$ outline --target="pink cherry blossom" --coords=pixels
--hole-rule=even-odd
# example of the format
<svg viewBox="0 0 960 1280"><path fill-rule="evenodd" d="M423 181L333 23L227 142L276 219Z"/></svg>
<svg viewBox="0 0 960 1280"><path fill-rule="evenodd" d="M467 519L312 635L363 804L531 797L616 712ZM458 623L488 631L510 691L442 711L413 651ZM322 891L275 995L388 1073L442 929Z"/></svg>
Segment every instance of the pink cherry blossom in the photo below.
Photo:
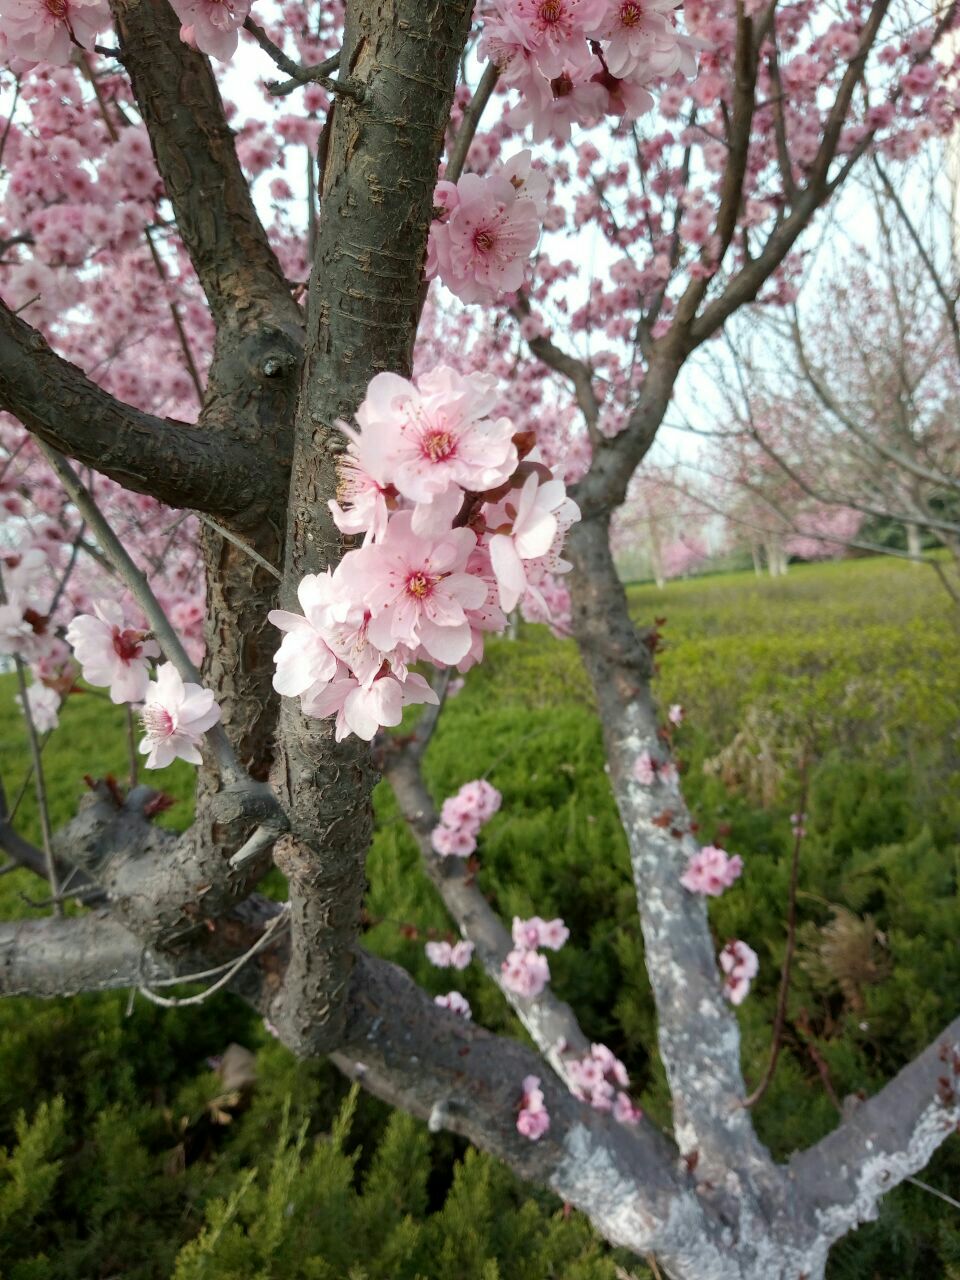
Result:
<svg viewBox="0 0 960 1280"><path fill-rule="evenodd" d="M613 1111L616 1117L624 1123L636 1123L642 1114L633 1107L628 1096L621 1092L618 1096L617 1089L624 1090L629 1086L629 1078L624 1065L606 1045L595 1043L582 1058L566 1063L566 1072L573 1094L600 1111Z"/></svg>
<svg viewBox="0 0 960 1280"><path fill-rule="evenodd" d="M559 917L548 922L536 916L524 921L515 916L512 923L512 936L516 948L531 950L543 947L556 951L562 948L569 937L569 931Z"/></svg>
<svg viewBox="0 0 960 1280"><path fill-rule="evenodd" d="M15 553L4 557L0 606L0 656L17 656L32 664L42 659L55 640L47 621L45 608L41 604L42 585L45 572L48 566L47 557L40 548L31 548L22 553Z"/></svg>
<svg viewBox="0 0 960 1280"><path fill-rule="evenodd" d="M512 439L515 428L508 417L490 418L497 397L493 380L479 373L462 376L449 366L441 365L412 382L391 373L380 373L372 379L355 417L361 428L358 444L358 457L362 466L372 459L381 475L389 474L398 492L415 503L428 503L454 486L478 492L499 487L514 473L518 459ZM459 497L453 515L459 510Z"/></svg>
<svg viewBox="0 0 960 1280"><path fill-rule="evenodd" d="M437 703L437 696L423 677L410 673L402 682L393 676L384 674L365 687L341 664L334 679L301 698L304 715L320 718L336 714L335 740L340 741L350 733L370 742L381 726L395 726L401 722L403 706L413 703Z"/></svg>
<svg viewBox="0 0 960 1280"><path fill-rule="evenodd" d="M537 1140L551 1127L543 1093L540 1087L540 1078L531 1075L524 1078L522 1086L522 1094L517 1121L517 1129L524 1136L533 1141Z"/></svg>
<svg viewBox="0 0 960 1280"><path fill-rule="evenodd" d="M338 500L329 500L328 504L338 529L345 534L365 534L365 541L381 539L385 531L389 513L388 505L396 494L387 477L387 469L382 460L369 446L363 435L341 421L338 426L348 437L347 451L340 460L338 471Z"/></svg>
<svg viewBox="0 0 960 1280"><path fill-rule="evenodd" d="M434 1003L438 1006L446 1009L466 1020L472 1020L472 1012L469 1002L459 993L454 990L444 995L439 995L434 998Z"/></svg>
<svg viewBox="0 0 960 1280"><path fill-rule="evenodd" d="M451 944L446 941L428 941L424 948L427 959L435 966L441 968L448 968L451 964Z"/></svg>
<svg viewBox="0 0 960 1280"><path fill-rule="evenodd" d="M540 921L540 945L554 951L560 950L565 944L569 938L569 930L560 917L549 921Z"/></svg>
<svg viewBox="0 0 960 1280"><path fill-rule="evenodd" d="M226 62L236 53L240 30L249 12L251 0L171 0L171 5L189 33L188 41L201 51Z"/></svg>
<svg viewBox="0 0 960 1280"><path fill-rule="evenodd" d="M221 712L212 691L193 683L185 683L171 662L159 665L156 682L148 685L141 714L145 736L139 747L140 752L147 755L146 768L165 768L177 757L194 764L202 763L199 745L205 732L220 720Z"/></svg>
<svg viewBox="0 0 960 1280"><path fill-rule="evenodd" d="M540 143L552 138L561 141L569 141L574 123L589 126L597 123L605 113L609 100L609 95L605 87L592 77L599 66L583 66L567 63L554 78L537 77L522 96L520 103L508 113L507 120L512 127L520 129L531 123L533 142Z"/></svg>
<svg viewBox="0 0 960 1280"><path fill-rule="evenodd" d="M459 794L446 798L441 807L441 824L453 828L460 828L468 830L475 834L479 831L481 823L480 817L475 808L471 805Z"/></svg>
<svg viewBox="0 0 960 1280"><path fill-rule="evenodd" d="M441 856L468 857L475 851L477 844L475 830L463 827L449 827L441 823L431 832L431 843L434 850Z"/></svg>
<svg viewBox="0 0 960 1280"><path fill-rule="evenodd" d="M730 857L723 850L713 846L705 846L697 853L691 856L687 868L681 877L681 884L691 892L711 896L719 896L734 883L744 869L742 859L737 855Z"/></svg>
<svg viewBox="0 0 960 1280"><path fill-rule="evenodd" d="M512 925L512 937L516 948L534 950L540 946L540 926L542 922L539 917L534 917L528 920L522 920L514 915Z"/></svg>
<svg viewBox="0 0 960 1280"><path fill-rule="evenodd" d="M442 856L468 856L476 849L476 838L482 825L499 810L502 798L500 792L483 778L463 785L455 795L446 799L441 808L441 821L431 834L431 840L434 850Z"/></svg>
<svg viewBox="0 0 960 1280"><path fill-rule="evenodd" d="M465 806L468 812L473 813L482 824L488 821L501 807L502 795L494 786L485 779L479 779L463 784L456 797L460 804Z"/></svg>
<svg viewBox="0 0 960 1280"><path fill-rule="evenodd" d="M616 1096L613 1107L613 1117L617 1122L631 1126L638 1124L643 1117L643 1110L636 1106L626 1092L620 1091Z"/></svg>
<svg viewBox="0 0 960 1280"><path fill-rule="evenodd" d="M465 302L491 303L502 293L515 291L523 284L528 260L540 237L540 221L535 202L522 196L508 178L495 174L482 176L468 172L457 183L458 198L455 207L431 225L428 262L446 286Z"/></svg>
<svg viewBox="0 0 960 1280"><path fill-rule="evenodd" d="M508 613L514 608L529 585L524 562L545 556L550 550L559 531L561 517L568 526L579 518L579 509L567 495L562 481L552 480L542 483L535 473L527 477L517 499L512 495L501 504L505 516L511 520L512 527L509 533L496 533L490 540L491 564L497 580L501 608Z"/></svg>
<svg viewBox="0 0 960 1280"><path fill-rule="evenodd" d="M632 777L642 785L648 786L653 784L656 778L656 765L649 751L645 749L635 760L632 770Z"/></svg>
<svg viewBox="0 0 960 1280"><path fill-rule="evenodd" d="M85 49L93 49L98 33L109 27L111 20L109 6L101 0L0 0L0 19L9 54L33 62L64 66L70 62L75 41Z"/></svg>
<svg viewBox="0 0 960 1280"><path fill-rule="evenodd" d="M602 0L515 0L511 8L523 35L524 46L531 52L534 63L545 76L551 77L560 74L564 60L584 56L586 32L598 21L602 8Z"/></svg>
<svg viewBox="0 0 960 1280"><path fill-rule="evenodd" d="M24 615L24 611L19 602L9 602L0 604L0 656L11 656L16 655L31 661L36 651L36 632L30 621Z"/></svg>
<svg viewBox="0 0 960 1280"><path fill-rule="evenodd" d="M689 41L681 37L673 25L671 15L680 0L605 0L600 16L590 31L591 36L604 41L604 54L607 66L614 76L632 75L640 70L645 78L666 77L680 70L692 75L696 68Z"/></svg>
<svg viewBox="0 0 960 1280"><path fill-rule="evenodd" d="M540 994L551 977L547 959L536 951L517 948L508 953L501 966L501 980L505 989L525 998L533 998Z"/></svg>
<svg viewBox="0 0 960 1280"><path fill-rule="evenodd" d="M41 734L50 732L58 726L59 722L58 714L61 698L55 689L40 683L33 683L27 688L26 701L35 730ZM19 694L14 698L23 711L23 698Z"/></svg>
<svg viewBox="0 0 960 1280"><path fill-rule="evenodd" d="M466 940L461 940L452 945L447 941L433 942L426 942L425 947L426 954L431 963L440 968L447 968L452 967L459 970L465 969L472 960L474 949L474 944Z"/></svg>
<svg viewBox="0 0 960 1280"><path fill-rule="evenodd" d="M673 726L678 726L684 721L684 710L681 704L672 704L669 709L667 718Z"/></svg>
<svg viewBox="0 0 960 1280"><path fill-rule="evenodd" d="M451 966L456 969L461 970L467 968L472 960L474 952L474 943L468 940L461 940L454 944L451 950Z"/></svg>
<svg viewBox="0 0 960 1280"><path fill-rule="evenodd" d="M735 1005L741 1004L749 991L752 980L756 977L759 967L758 955L749 945L739 939L728 942L720 953L719 960L721 968L726 976L724 982L724 994Z"/></svg>
<svg viewBox="0 0 960 1280"><path fill-rule="evenodd" d="M78 614L66 631L66 639L73 649L75 658L80 664L83 678L93 685L109 687L111 701L118 704L144 701L149 681L149 659L159 657L160 651L156 643L148 639L143 631L128 626L121 606L116 601L102 600L93 603L93 614Z"/></svg>
<svg viewBox="0 0 960 1280"><path fill-rule="evenodd" d="M277 668L273 682L274 688L284 696L309 696L316 686L325 685L332 679L338 668L337 656L328 645L325 634L331 625L335 601L332 589L332 575L328 572L324 575L307 575L301 581L297 590L299 601L304 610L304 616L281 610L271 610L267 620L286 633L274 659Z"/></svg>
<svg viewBox="0 0 960 1280"><path fill-rule="evenodd" d="M357 585L373 615L367 630L371 642L385 652L399 644L422 648L425 654L439 663L454 664L465 656L471 644L470 628L464 610L480 606L487 595L484 584L462 571L477 540L471 529L454 529L438 540L419 538L412 530L412 513L403 511L393 516L382 541L347 554L341 565Z"/></svg>

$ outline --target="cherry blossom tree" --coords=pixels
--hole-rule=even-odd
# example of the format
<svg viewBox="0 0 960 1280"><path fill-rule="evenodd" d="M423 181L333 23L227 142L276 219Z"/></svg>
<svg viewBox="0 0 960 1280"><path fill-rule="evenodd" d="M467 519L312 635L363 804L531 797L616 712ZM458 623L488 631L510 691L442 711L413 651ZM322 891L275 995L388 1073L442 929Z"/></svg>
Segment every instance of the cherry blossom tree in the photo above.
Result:
<svg viewBox="0 0 960 1280"><path fill-rule="evenodd" d="M677 1280L821 1276L832 1243L876 1213L881 1195L921 1167L959 1121L960 1020L829 1136L779 1167L756 1135L740 1065L736 1006L756 971L748 939L715 954L705 902L737 886L741 857L697 842L651 685L651 645L631 620L610 549L610 522L656 435L686 361L747 303L790 304L803 232L871 152L897 164L955 125L954 67L933 57L956 6L933 17L909 0L850 0L841 12L819 0L648 0L485 0L475 15L463 4L287 4L252 15L245 0L0 1L7 64L0 320L0 403L5 411L3 498L9 517L0 636L18 671L37 787L44 786L38 737L77 671L142 709L146 766L199 757L194 825L181 837L154 826L155 791L98 784L69 825L32 847L3 816L0 839L10 857L49 879L54 914L0 926L3 994L61 995L126 986L163 1005L159 985L189 977L248 1000L295 1054L324 1056L387 1101L469 1139L583 1210L606 1240L652 1256ZM567 936L563 921L500 921L465 864L499 798L477 782L436 808L420 773L451 668L466 672L515 604L575 636L596 693L611 783L628 842L675 1131L668 1139L635 1106L624 1067L604 1045L591 1045L550 981L549 955ZM434 1003L405 972L366 952L359 939L373 784L382 769L463 941L433 960L480 964L520 1018L531 1045L483 1030L455 991ZM258 58L264 100L248 118L230 103L228 58ZM58 886L67 869L87 910L65 918ZM283 906L256 891L272 865L288 880ZM425 704L411 734L388 735L409 702Z"/></svg>
<svg viewBox="0 0 960 1280"><path fill-rule="evenodd" d="M687 492L688 487L693 488L691 480L676 467L666 468L646 465L635 474L624 502L616 511L611 527L611 544L619 565L627 576L635 576L639 565L645 569L661 589L669 579L685 576L708 559L709 552L703 537L695 530L703 523L704 509L697 492Z"/></svg>
<svg viewBox="0 0 960 1280"><path fill-rule="evenodd" d="M729 481L734 503L756 499L767 506L766 520L789 530L784 546L794 554L815 559L847 544L923 562L922 536L946 549L947 560L927 559L956 604L960 546L957 507L960 482L953 412L960 384L953 192L943 179L942 152L936 147L927 159L936 176L913 164L899 187L876 156L868 172L876 238L855 246L814 279L804 306L758 320L729 345L736 368L720 379L730 420L724 438L708 454L706 465L728 471L728 459L739 451L752 461ZM872 542L860 529L869 520L900 524L905 532L905 550ZM731 448L731 431L740 437Z"/></svg>

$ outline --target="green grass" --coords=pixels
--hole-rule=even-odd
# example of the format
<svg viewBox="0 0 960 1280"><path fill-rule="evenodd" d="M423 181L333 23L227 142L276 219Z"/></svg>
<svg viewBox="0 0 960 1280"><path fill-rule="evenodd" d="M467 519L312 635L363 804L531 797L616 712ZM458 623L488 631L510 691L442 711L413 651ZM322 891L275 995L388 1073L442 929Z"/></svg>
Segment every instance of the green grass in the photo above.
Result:
<svg viewBox="0 0 960 1280"><path fill-rule="evenodd" d="M801 867L800 943L783 1056L773 1086L756 1113L762 1135L779 1157L825 1133L837 1119L821 1070L838 1096L876 1088L932 1037L955 1010L960 979L957 822L960 634L934 575L886 559L796 568L777 582L739 573L628 591L638 622L664 618L657 687L663 703L683 702L688 718L676 736L686 790L705 842L716 837L745 857L745 877L710 910L717 944L742 936L760 953L761 975L740 1013L745 1073L754 1082L764 1067L783 945L791 840L788 816L798 805L804 756L809 777L808 826ZM254 1221L271 1199L271 1151L287 1095L315 1134L330 1126L343 1086L321 1066L296 1066L235 1001L169 1015L137 1004L129 1018L121 995L49 1003L0 1004L0 1143L12 1141L15 1111L63 1095L73 1131L51 1206L15 1256L25 1260L57 1240L76 1277L93 1275L92 1203L120 1193L125 1158L140 1171L138 1226L109 1236L115 1273L170 1277L176 1249L207 1222L216 1198L238 1193L246 1167L257 1167L260 1191L232 1220L251 1258L256 1252ZM562 914L572 931L570 944L550 962L558 992L576 1006L586 1031L623 1057L650 1116L667 1127L670 1102L655 1051L655 1025L625 847L608 786L591 692L573 643L552 640L542 628L522 628L518 641L498 640L445 711L425 765L436 799L484 774L504 793L503 807L482 835L480 883L502 914ZM378 831L370 854L367 946L406 965L434 993L458 986L486 1026L522 1034L496 990L475 972L439 972L424 961L422 939L451 928L440 900L424 878L386 786L377 790ZM837 1249L832 1277L922 1277L960 1265L960 1222L915 1187L891 1196L881 1220ZM456 1142L424 1139L430 1194L415 1207L425 1275L510 1276L506 1241L493 1228L499 1214L529 1203L533 1219L514 1222L518 1235L555 1232L552 1202L488 1172L491 1217L467 1262L441 1262L435 1225L458 1178L480 1178L487 1161L466 1172ZM71 698L45 754L55 823L70 817L88 774L126 776L124 713L89 693ZM234 1038L259 1050L262 1077L251 1113L211 1135L205 1108L216 1087L203 1060ZM8 793L16 793L26 763L23 735L9 681L0 684L0 763ZM551 1238L560 1277L608 1277L607 1264L579 1234ZM388 1137L382 1108L361 1100L354 1124L363 1169ZM188 820L192 770L184 765L153 776L178 802L163 818L181 828ZM38 881L20 872L0 878L0 916L24 915ZM953 1140L925 1176L948 1191L960 1182L960 1155ZM165 1174L183 1115L191 1139L181 1172ZM352 1258L375 1274L384 1263L358 1240ZM321 1176L290 1136L286 1154L315 1180ZM29 792L19 815L23 833L37 837ZM234 1275L216 1248L206 1276ZM311 1236L330 1264L342 1255ZM333 1158L325 1178L347 1176Z"/></svg>

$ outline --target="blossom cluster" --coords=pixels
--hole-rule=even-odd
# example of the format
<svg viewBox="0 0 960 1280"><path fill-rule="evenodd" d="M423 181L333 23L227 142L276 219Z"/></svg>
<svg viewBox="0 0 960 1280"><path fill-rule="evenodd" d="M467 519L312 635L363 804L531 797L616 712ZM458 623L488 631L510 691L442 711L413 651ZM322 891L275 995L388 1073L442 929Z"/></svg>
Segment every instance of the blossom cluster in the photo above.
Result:
<svg viewBox="0 0 960 1280"><path fill-rule="evenodd" d="M183 24L180 34L183 41L202 52L226 62L236 53L240 31L251 7L250 0L171 0L171 5Z"/></svg>
<svg viewBox="0 0 960 1280"><path fill-rule="evenodd" d="M572 125L595 126L606 114L633 120L654 106L647 86L678 73L695 75L697 41L676 29L673 12L681 0L490 0L483 12L483 34L479 51L498 67L503 81L520 92L521 104L508 113L508 123L519 129L531 123L534 141L570 139Z"/></svg>
<svg viewBox="0 0 960 1280"><path fill-rule="evenodd" d="M714 897L719 896L739 878L743 869L743 861L739 855L730 856L720 848L713 846L704 846L698 853L691 855L686 869L681 877L681 884L691 892Z"/></svg>
<svg viewBox="0 0 960 1280"><path fill-rule="evenodd" d="M429 231L426 278L437 277L464 302L490 304L502 294L516 291L524 282L530 257L538 242L546 207L547 179L531 165L531 153L525 150L500 167L483 174L467 173L455 183L441 179L434 193L435 216Z"/></svg>
<svg viewBox="0 0 960 1280"><path fill-rule="evenodd" d="M466 998L456 991L452 991L444 995L439 995L434 998L434 1003L439 1007L444 1008L466 1020L472 1020L472 1011L469 1003Z"/></svg>
<svg viewBox="0 0 960 1280"><path fill-rule="evenodd" d="M532 1075L524 1078L522 1087L523 1091L516 1124L518 1132L533 1141L537 1140L550 1128L550 1121L543 1094L540 1088L540 1078Z"/></svg>
<svg viewBox="0 0 960 1280"><path fill-rule="evenodd" d="M21 73L38 64L65 65L69 62L75 45L92 51L98 34L111 24L110 6L103 0L3 0L0 4L0 23L6 56L15 72Z"/></svg>
<svg viewBox="0 0 960 1280"><path fill-rule="evenodd" d="M477 837L481 828L499 810L502 800L501 793L484 779L478 779L464 784L455 795L447 798L441 808L440 822L431 833L431 843L434 851L443 856L469 857L476 849Z"/></svg>
<svg viewBox="0 0 960 1280"><path fill-rule="evenodd" d="M274 609L268 617L285 635L277 653L274 686L282 695L299 697L304 715L320 718L336 713L336 739L352 733L369 741L381 726L399 725L405 703L438 701L433 689L409 667L417 660L466 670L482 658L484 632L501 630L523 591L535 591L535 573L563 568L559 555L565 533L580 512L509 418L491 414L497 397L493 380L481 374L462 375L442 364L412 382L390 372L375 375L356 414L359 432L342 423L350 442L341 469L340 500L329 503L341 532L364 535L363 545L346 553L335 570L304 577L297 591L303 614Z"/></svg>
<svg viewBox="0 0 960 1280"><path fill-rule="evenodd" d="M23 696L19 694L15 695L15 701L25 716L28 715L36 731L41 734L50 732L58 726L61 697L56 688L40 683L31 683L26 690L26 706Z"/></svg>
<svg viewBox="0 0 960 1280"><path fill-rule="evenodd" d="M535 916L526 921L514 916L512 926L512 935L514 947L507 955L501 965L501 980L504 988L524 998L533 998L540 994L550 979L549 963L537 948L544 947L557 952L569 938L569 931L559 917L549 922Z"/></svg>
<svg viewBox="0 0 960 1280"><path fill-rule="evenodd" d="M16 700L24 715L29 715L37 732L46 733L57 727L62 685L57 677L66 653L65 647L55 633L41 598L48 568L47 558L41 547L29 547L20 552L9 553L3 557L2 583L3 591L0 597L0 657L20 659L31 670L33 681L26 690L26 697L17 694Z"/></svg>
<svg viewBox="0 0 960 1280"><path fill-rule="evenodd" d="M98 34L111 26L110 6L102 0L1 0L0 19L7 58L15 70L21 73L39 64L65 66L70 62L74 46L93 51ZM250 0L171 0L172 7L182 23L180 38L192 47L224 61L229 60L237 50L239 34L250 8Z"/></svg>
<svg viewBox="0 0 960 1280"><path fill-rule="evenodd" d="M720 953L719 962L724 975L724 995L735 1005L742 1003L749 991L752 980L757 974L759 966L757 954L748 944L740 940L731 940Z"/></svg>
<svg viewBox="0 0 960 1280"><path fill-rule="evenodd" d="M160 656L159 648L143 629L128 626L122 607L115 601L101 600L94 603L92 614L78 614L67 627L66 638L88 684L109 688L110 700L117 704L143 703L140 713L145 735L138 748L147 757L146 768L166 768L176 757L197 765L203 761L199 749L204 733L220 720L221 710L212 691L183 680L173 663L165 662L157 666L155 682L150 679L150 661Z"/></svg>
<svg viewBox="0 0 960 1280"><path fill-rule="evenodd" d="M453 968L459 970L465 969L471 962L474 950L474 944L467 940L461 940L454 944L444 941L428 941L425 945L425 952L428 959L433 965L439 968Z"/></svg>
<svg viewBox="0 0 960 1280"><path fill-rule="evenodd" d="M642 785L649 786L654 784L658 779L662 784L670 786L675 785L678 779L678 772L675 764L668 760L656 760L648 750L644 750L637 757L633 764L632 773L633 778Z"/></svg>
<svg viewBox="0 0 960 1280"><path fill-rule="evenodd" d="M83 678L95 686L108 688L111 701L116 704L143 702L146 696L150 680L150 660L160 656L160 649L144 630L128 626L121 605L113 600L100 600L93 604L93 614L78 614L69 625L65 636L81 669Z"/></svg>
<svg viewBox="0 0 960 1280"><path fill-rule="evenodd" d="M595 1109L613 1113L615 1119L622 1123L636 1124L642 1116L642 1111L636 1107L625 1090L629 1089L629 1077L623 1064L604 1044L592 1044L590 1052L579 1059L565 1064L571 1090L578 1099L589 1102Z"/></svg>

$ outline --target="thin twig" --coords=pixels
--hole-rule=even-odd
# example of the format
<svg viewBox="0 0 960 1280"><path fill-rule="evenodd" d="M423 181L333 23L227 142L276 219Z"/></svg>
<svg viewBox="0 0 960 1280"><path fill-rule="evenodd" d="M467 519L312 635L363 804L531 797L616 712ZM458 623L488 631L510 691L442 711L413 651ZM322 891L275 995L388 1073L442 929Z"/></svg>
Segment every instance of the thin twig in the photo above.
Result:
<svg viewBox="0 0 960 1280"><path fill-rule="evenodd" d="M67 460L55 449L38 439L37 444L109 557L147 618L150 626L167 659L171 661L184 681L201 684L202 678L164 612L146 579ZM250 781L238 762L222 723L217 722L206 734L224 781Z"/></svg>
<svg viewBox="0 0 960 1280"><path fill-rule="evenodd" d="M82 520L72 545L69 560L64 572L57 586L50 606L46 615L51 619L62 597L76 563L86 526Z"/></svg>
<svg viewBox="0 0 960 1280"><path fill-rule="evenodd" d="M78 60L82 73L90 84L97 102L100 113L112 142L116 143L119 139L119 133L115 123L111 119L108 113L106 103L99 85L97 74L91 66L86 53L82 52Z"/></svg>
<svg viewBox="0 0 960 1280"><path fill-rule="evenodd" d="M277 580L282 580L282 575L279 570L262 556L252 547L212 518L202 512L196 512L201 521L206 524L225 539L242 550Z"/></svg>
<svg viewBox="0 0 960 1280"><path fill-rule="evenodd" d="M286 96L309 83L318 82L323 85L329 73L338 70L342 54L338 52L322 62L310 67L304 66L298 74L286 81L278 81L268 82L267 87L272 96Z"/></svg>
<svg viewBox="0 0 960 1280"><path fill-rule="evenodd" d="M960 1201L954 1198L913 1176L907 1176L906 1181L919 1188L937 1197L955 1208L960 1209Z"/></svg>
<svg viewBox="0 0 960 1280"><path fill-rule="evenodd" d="M19 98L21 86L21 81L20 76L16 76L15 81L13 101L11 105L10 112L6 120L2 136L0 139L0 168L2 168L3 157Z"/></svg>
<svg viewBox="0 0 960 1280"><path fill-rule="evenodd" d="M444 175L445 180L455 183L461 175L469 149L474 137L484 110L493 92L499 76L499 70L495 64L491 62L486 67L472 99L463 114L462 123L452 146Z"/></svg>
<svg viewBox="0 0 960 1280"><path fill-rule="evenodd" d="M438 700L436 704L427 704L414 730L409 749L418 758L424 754L431 740L444 706L450 681L452 676L452 667L442 668L432 686Z"/></svg>
<svg viewBox="0 0 960 1280"><path fill-rule="evenodd" d="M286 94L308 82L318 83L330 92L343 94L354 98L358 101L363 101L366 89L362 83L351 78L344 80L332 80L327 72L340 68L340 52L312 68L302 65L289 58L258 23L248 16L244 23L244 27L276 64L291 80L286 83L272 83L268 85L270 92L278 96Z"/></svg>
<svg viewBox="0 0 960 1280"><path fill-rule="evenodd" d="M26 773L21 782L20 787L14 799L13 804L6 818L7 824L13 824L20 806L32 780L33 774L33 760L28 762ZM41 756L51 736L50 731L41 738L39 747Z"/></svg>
<svg viewBox="0 0 960 1280"><path fill-rule="evenodd" d="M22 660L19 655L15 655L15 663L20 693L21 705L26 724L33 769L34 782L42 837L42 843L48 880L51 889L54 914L61 917L63 910L59 896L58 880L52 845L52 835L39 740L29 703L27 683Z"/></svg>
<svg viewBox="0 0 960 1280"><path fill-rule="evenodd" d="M132 707L129 703L125 704L129 771L129 785L131 789L137 786L139 770L139 762L136 737L136 725Z"/></svg>
<svg viewBox="0 0 960 1280"><path fill-rule="evenodd" d="M790 876L787 921L787 937L778 998L774 1021L770 1059L763 1076L755 1089L745 1100L743 1105L748 1108L753 1107L765 1094L773 1078L781 1051L789 991L792 961L795 945L797 888L800 852L805 833L803 822L807 803L808 785L808 765L805 758L802 767L802 776L799 809L800 820L796 823Z"/></svg>
<svg viewBox="0 0 960 1280"><path fill-rule="evenodd" d="M194 996L178 998L163 997L144 985L138 985L138 992L152 1003L165 1008L185 1007L203 1003L226 985L247 962L264 949L282 925L290 925L289 904L284 903L281 911L268 926L258 941L246 952L230 965L220 979L202 992ZM201 974L185 975L156 985L172 985L199 980L215 970Z"/></svg>
<svg viewBox="0 0 960 1280"><path fill-rule="evenodd" d="M177 304L173 297L168 297L168 306L174 323L189 375L193 384L199 405L203 408L204 398L204 390ZM165 267L151 235L151 228L145 225L144 233L158 275L166 291L167 279Z"/></svg>

